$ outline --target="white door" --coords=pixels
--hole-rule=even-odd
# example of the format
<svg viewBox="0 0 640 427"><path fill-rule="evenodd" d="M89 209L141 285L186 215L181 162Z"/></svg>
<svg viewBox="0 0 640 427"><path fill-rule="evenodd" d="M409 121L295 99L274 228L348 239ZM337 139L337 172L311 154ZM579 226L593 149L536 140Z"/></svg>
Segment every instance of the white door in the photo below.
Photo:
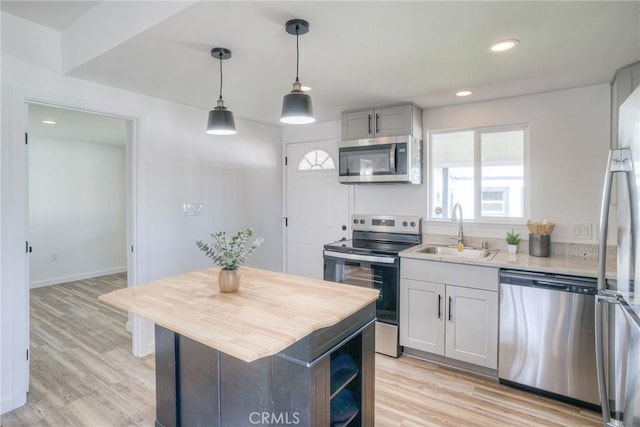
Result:
<svg viewBox="0 0 640 427"><path fill-rule="evenodd" d="M401 282L400 305L400 344L404 346L444 356L445 346L445 284L427 282L402 278Z"/></svg>
<svg viewBox="0 0 640 427"><path fill-rule="evenodd" d="M494 292L447 285L446 289L447 303L446 350L445 356L493 369L497 369L498 303L498 293Z"/></svg>
<svg viewBox="0 0 640 427"><path fill-rule="evenodd" d="M343 238L350 238L349 214L350 202L350 191L349 186L337 182L337 140L327 140L287 144L286 149L287 164L286 169L286 207L285 211L286 225L285 271L292 274L321 279L323 278L323 245Z"/></svg>

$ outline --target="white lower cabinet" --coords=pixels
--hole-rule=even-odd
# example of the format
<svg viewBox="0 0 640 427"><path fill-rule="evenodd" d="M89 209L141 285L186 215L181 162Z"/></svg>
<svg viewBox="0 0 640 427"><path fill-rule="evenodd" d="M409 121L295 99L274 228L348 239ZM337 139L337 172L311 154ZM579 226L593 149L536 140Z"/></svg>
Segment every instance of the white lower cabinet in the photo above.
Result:
<svg viewBox="0 0 640 427"><path fill-rule="evenodd" d="M445 285L436 283L406 279L402 279L400 299L400 341L401 345L428 352L443 355L445 351L445 315L443 305L445 298Z"/></svg>
<svg viewBox="0 0 640 427"><path fill-rule="evenodd" d="M497 370L498 332L498 269L496 268L409 259L403 258L401 264L400 305L400 344L406 347Z"/></svg>
<svg viewBox="0 0 640 427"><path fill-rule="evenodd" d="M497 370L498 332L498 292L494 292L446 285L447 311L445 356L455 359Z"/></svg>

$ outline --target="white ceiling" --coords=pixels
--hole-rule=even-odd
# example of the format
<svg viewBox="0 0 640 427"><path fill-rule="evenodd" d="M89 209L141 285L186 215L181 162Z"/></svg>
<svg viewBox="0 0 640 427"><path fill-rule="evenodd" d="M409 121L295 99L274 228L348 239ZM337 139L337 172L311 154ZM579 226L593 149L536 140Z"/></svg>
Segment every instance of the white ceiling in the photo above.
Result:
<svg viewBox="0 0 640 427"><path fill-rule="evenodd" d="M28 132L30 136L85 142L124 146L128 138L127 120L120 118L62 108L36 104L29 104L28 115L29 119ZM42 124L42 120L55 121L56 125Z"/></svg>
<svg viewBox="0 0 640 427"><path fill-rule="evenodd" d="M141 2L118 2L123 29L119 33L128 35L105 49L103 43L95 55L67 70L69 75L205 109L214 107L218 89L218 63L208 53L213 46L231 48L234 57L224 63L224 97L227 105L236 116L278 125L282 98L288 92L295 77L295 37L285 33L284 24L288 19L301 18L310 21L310 33L300 37L300 80L310 87L318 121L337 120L342 110L411 100L423 108L520 95L609 82L616 69L640 59L640 1L579 1L557 2L530 1L474 2L452 1L302 1L292 2L250 1L185 1L172 12L141 29L126 33L127 7L140 7ZM80 23L99 11L107 19L107 2L16 2L3 0L1 9L58 30L65 27L62 40L71 43L78 38ZM500 54L489 52L489 44L505 38L517 38L522 43L514 50ZM463 88L475 92L471 97L460 99L453 94ZM155 2L156 6L168 7L166 2Z"/></svg>
<svg viewBox="0 0 640 427"><path fill-rule="evenodd" d="M98 5L101 1L54 1L48 0L44 1L24 0L3 0L0 8L4 11L58 31L63 30L83 15L89 10Z"/></svg>

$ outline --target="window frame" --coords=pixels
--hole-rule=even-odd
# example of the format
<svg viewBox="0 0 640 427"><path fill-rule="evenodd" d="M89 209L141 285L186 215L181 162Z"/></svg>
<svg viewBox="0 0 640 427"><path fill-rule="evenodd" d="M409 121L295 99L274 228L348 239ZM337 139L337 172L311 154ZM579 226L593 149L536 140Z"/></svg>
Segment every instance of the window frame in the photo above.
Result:
<svg viewBox="0 0 640 427"><path fill-rule="evenodd" d="M308 172L329 172L336 171L337 168L335 160L331 154L325 150L318 148L312 148L312 149L304 153L297 163L296 168L297 172L305 173ZM312 163L307 159L307 155L314 153L317 161L317 155L319 151L327 155L326 159L321 163ZM303 161L305 161L311 166L307 169L301 169L300 166ZM323 167L329 159L332 167L328 168ZM317 168L314 168L316 165L321 167Z"/></svg>
<svg viewBox="0 0 640 427"><path fill-rule="evenodd" d="M450 128L427 131L427 145L426 149L427 155L426 167L427 171L427 216L426 221L436 223L443 223L450 222L451 218L438 218L433 216L432 196L433 170L431 161L433 157L433 135L472 131L474 135L474 171L473 175L474 183L474 219L464 219L465 222L476 224L503 225L521 225L529 216L531 190L530 181L530 155L529 132L529 123L515 123L510 124L458 128ZM505 217L481 216L482 192L481 135L485 133L510 132L519 130L523 131L523 213L521 217Z"/></svg>

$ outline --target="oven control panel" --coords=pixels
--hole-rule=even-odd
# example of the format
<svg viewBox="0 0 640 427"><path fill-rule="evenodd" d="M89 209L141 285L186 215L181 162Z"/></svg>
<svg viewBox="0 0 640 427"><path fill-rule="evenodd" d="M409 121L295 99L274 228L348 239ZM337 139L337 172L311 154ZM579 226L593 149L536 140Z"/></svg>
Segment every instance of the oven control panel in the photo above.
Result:
<svg viewBox="0 0 640 427"><path fill-rule="evenodd" d="M377 215L352 214L352 230L357 231L366 231L410 234L421 234L421 217L417 216L405 216Z"/></svg>

